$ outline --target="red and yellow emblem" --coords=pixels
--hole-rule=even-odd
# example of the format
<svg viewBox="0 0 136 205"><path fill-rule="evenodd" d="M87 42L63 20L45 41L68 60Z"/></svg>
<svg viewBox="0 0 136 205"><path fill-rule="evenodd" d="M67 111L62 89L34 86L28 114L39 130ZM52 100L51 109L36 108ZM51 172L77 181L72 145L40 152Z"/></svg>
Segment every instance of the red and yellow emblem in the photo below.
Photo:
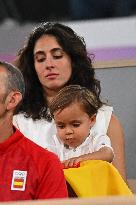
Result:
<svg viewBox="0 0 136 205"><path fill-rule="evenodd" d="M26 180L27 175L27 171L15 170L14 169L12 179L11 190L25 191L23 190L25 190Z"/></svg>
<svg viewBox="0 0 136 205"><path fill-rule="evenodd" d="M16 178L15 178L13 183L13 187L16 188L23 188L24 180L24 178L21 179L20 177L20 179Z"/></svg>

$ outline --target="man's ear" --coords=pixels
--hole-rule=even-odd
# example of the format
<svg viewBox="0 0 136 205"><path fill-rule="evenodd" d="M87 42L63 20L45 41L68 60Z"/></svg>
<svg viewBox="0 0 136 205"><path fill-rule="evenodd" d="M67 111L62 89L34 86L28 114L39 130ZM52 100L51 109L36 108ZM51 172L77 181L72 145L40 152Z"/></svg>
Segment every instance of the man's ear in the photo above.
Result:
<svg viewBox="0 0 136 205"><path fill-rule="evenodd" d="M90 117L90 128L95 124L96 120L96 114L92 114L94 115Z"/></svg>
<svg viewBox="0 0 136 205"><path fill-rule="evenodd" d="M20 102L22 99L22 94L18 91L11 91L8 95L5 102L6 104L6 109L8 110L12 110L13 109L14 110Z"/></svg>

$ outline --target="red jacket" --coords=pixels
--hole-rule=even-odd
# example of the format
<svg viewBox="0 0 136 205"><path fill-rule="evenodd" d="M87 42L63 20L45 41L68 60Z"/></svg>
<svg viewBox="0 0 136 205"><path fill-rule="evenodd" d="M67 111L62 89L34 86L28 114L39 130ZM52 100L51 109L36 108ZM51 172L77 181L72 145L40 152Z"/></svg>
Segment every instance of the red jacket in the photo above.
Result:
<svg viewBox="0 0 136 205"><path fill-rule="evenodd" d="M63 172L60 162L56 155L44 149L36 144L25 137L23 135L20 131L16 129L15 133L11 136L4 142L0 144L0 201L26 200L38 199L61 198L67 197L67 190Z"/></svg>

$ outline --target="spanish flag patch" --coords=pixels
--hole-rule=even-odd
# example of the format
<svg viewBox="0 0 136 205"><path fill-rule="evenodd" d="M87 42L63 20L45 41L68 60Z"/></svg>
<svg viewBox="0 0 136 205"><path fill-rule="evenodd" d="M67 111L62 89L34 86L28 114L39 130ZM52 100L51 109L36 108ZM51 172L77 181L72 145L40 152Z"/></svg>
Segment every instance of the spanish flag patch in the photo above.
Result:
<svg viewBox="0 0 136 205"><path fill-rule="evenodd" d="M11 186L11 190L25 191L23 190L25 190L26 180L27 175L27 171L15 170L13 170L12 182Z"/></svg>

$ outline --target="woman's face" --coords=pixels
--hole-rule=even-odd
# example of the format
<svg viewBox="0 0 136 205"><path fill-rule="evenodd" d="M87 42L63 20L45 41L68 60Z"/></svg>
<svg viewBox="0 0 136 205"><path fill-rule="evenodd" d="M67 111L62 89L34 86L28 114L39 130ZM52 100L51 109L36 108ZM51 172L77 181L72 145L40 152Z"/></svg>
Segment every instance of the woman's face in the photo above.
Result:
<svg viewBox="0 0 136 205"><path fill-rule="evenodd" d="M70 57L66 54L62 48L58 43L55 37L50 35L45 35L38 39L37 41L34 48L34 61L35 69L41 84L46 93L50 92L51 91L55 91L55 92L61 89L67 83L71 76L72 70Z"/></svg>

